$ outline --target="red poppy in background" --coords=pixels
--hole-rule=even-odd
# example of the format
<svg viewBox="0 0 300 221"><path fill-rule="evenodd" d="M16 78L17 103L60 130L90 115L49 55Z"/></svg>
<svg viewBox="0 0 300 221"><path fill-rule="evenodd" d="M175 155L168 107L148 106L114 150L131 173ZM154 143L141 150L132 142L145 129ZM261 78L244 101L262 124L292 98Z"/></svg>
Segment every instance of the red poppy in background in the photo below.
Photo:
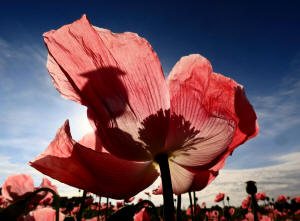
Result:
<svg viewBox="0 0 300 221"><path fill-rule="evenodd" d="M2 186L2 194L7 204L10 204L17 200L18 200L30 194L36 190L40 188L49 188L56 192L57 192L57 188L56 186L51 184L51 183L48 179L44 177L39 187L34 187L34 183L32 178L30 175L22 174L15 174L17 175L12 175L8 177L7 178L4 182ZM53 201L53 194L49 192L43 191L37 194L32 200L33 203L38 203L41 205L48 205L52 203Z"/></svg>
<svg viewBox="0 0 300 221"><path fill-rule="evenodd" d="M219 193L218 195L217 193L215 200L213 201L218 202L219 202L224 200L225 194L223 193Z"/></svg>
<svg viewBox="0 0 300 221"><path fill-rule="evenodd" d="M250 200L251 198L249 194L247 197L247 198L242 201L241 206L244 210L245 209L249 208L250 204Z"/></svg>
<svg viewBox="0 0 300 221"><path fill-rule="evenodd" d="M146 212L146 208L142 208L141 210L134 215L134 221L151 221L151 219L147 211Z"/></svg>
<svg viewBox="0 0 300 221"><path fill-rule="evenodd" d="M49 207L44 207L46 208L40 208L30 212L27 216L25 216L23 220L26 221L54 221L56 217L56 212L54 209ZM63 221L65 217L60 211L59 214L59 221Z"/></svg>
<svg viewBox="0 0 300 221"><path fill-rule="evenodd" d="M280 194L277 199L277 202L279 202L283 203L287 201L289 199L284 195Z"/></svg>
<svg viewBox="0 0 300 221"><path fill-rule="evenodd" d="M34 182L31 176L24 174L18 174L16 175L12 175L6 178L6 179L2 185L2 195L3 195L5 199L9 204L31 193L35 190L34 187Z"/></svg>
<svg viewBox="0 0 300 221"><path fill-rule="evenodd" d="M265 192L261 192L263 193L256 193L256 194L255 197L256 195L256 200L265 200L267 197Z"/></svg>
<svg viewBox="0 0 300 221"><path fill-rule="evenodd" d="M258 129L255 112L246 97L242 86L227 77L213 72L210 62L206 58L196 54L183 57L173 68L167 79L165 79L159 59L148 42L134 33L115 34L107 30L92 26L85 15L80 20L44 34L45 42L49 52L47 67L58 91L66 98L86 106L88 117L95 131L94 135L87 135L83 141L77 142L72 139L68 121L59 130L55 138L45 151L30 164L43 173L72 186L90 191L99 195L119 199L129 198L152 184L159 175L155 161L159 155L168 155L173 191L177 195L191 190L198 190L205 187L224 165L226 157L240 144L257 135ZM206 173L205 183L201 183L202 174Z"/></svg>

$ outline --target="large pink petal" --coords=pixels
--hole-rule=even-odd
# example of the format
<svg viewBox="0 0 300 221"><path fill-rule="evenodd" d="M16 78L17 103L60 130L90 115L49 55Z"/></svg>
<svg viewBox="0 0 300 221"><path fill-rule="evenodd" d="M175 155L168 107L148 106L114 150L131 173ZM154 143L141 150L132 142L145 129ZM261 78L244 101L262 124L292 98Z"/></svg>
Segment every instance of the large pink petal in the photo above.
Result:
<svg viewBox="0 0 300 221"><path fill-rule="evenodd" d="M39 171L55 179L72 186L92 192L99 195L119 199L129 198L141 191L153 183L159 174L152 165L152 161L144 162L138 162L122 160L108 153L94 151L93 149L87 148L72 140L67 121L62 128L58 132L55 138L48 147L45 152L40 155L32 162L30 164Z"/></svg>
<svg viewBox="0 0 300 221"><path fill-rule="evenodd" d="M90 148L93 150L100 152L107 152L103 147L102 143L98 135L94 132L89 132L81 138L78 142L80 144L85 147Z"/></svg>
<svg viewBox="0 0 300 221"><path fill-rule="evenodd" d="M169 164L170 170L171 179L173 191L173 193L178 195L181 194L188 192L190 190L191 186L193 183L194 176L194 172L192 172L179 165L171 160L169 160ZM153 190L153 194L157 195L163 193L162 183L161 182L159 186L157 189Z"/></svg>
<svg viewBox="0 0 300 221"><path fill-rule="evenodd" d="M19 174L17 175L12 175L8 177L7 178L4 182L2 186L2 195L9 201L13 201L17 200L30 193L34 191L34 183L32 178L31 177L31 176L24 174Z"/></svg>
<svg viewBox="0 0 300 221"><path fill-rule="evenodd" d="M172 183L173 193L178 195L183 193L188 192L193 182L194 174L191 172L172 161L169 161L169 163L171 178Z"/></svg>
<svg viewBox="0 0 300 221"><path fill-rule="evenodd" d="M244 94L241 93L242 87L232 80L221 75L213 73L209 61L200 55L192 55L184 57L175 65L168 78L168 82L171 99L171 117L168 137L166 147L169 151L173 151L174 161L183 166L198 167L205 169L211 168L229 152L233 151L231 143L235 141L237 136L245 138L239 132L246 133L247 139L257 133L256 126L256 116L254 111ZM243 109L247 113L241 113ZM248 115L250 119L243 117ZM243 125L242 130L239 125Z"/></svg>
<svg viewBox="0 0 300 221"><path fill-rule="evenodd" d="M197 173L195 173L194 179L190 189L190 191L199 191L203 189L208 185L215 179L218 174L218 171L208 170L204 170Z"/></svg>
<svg viewBox="0 0 300 221"><path fill-rule="evenodd" d="M169 95L159 59L149 43L144 39L133 33L114 34L107 30L91 26L85 15L82 18L69 25L66 25L55 31L50 31L44 34L44 38L50 54L48 64L48 69L54 80L56 88L66 97L85 105L92 109L94 120L101 123L97 127L103 127L101 138L106 145L110 152L116 154L120 157L128 159L144 160L147 153L146 149L157 151L158 147L143 145L139 140L138 132L142 121L149 116L157 113L161 109L166 111L169 107ZM111 135L122 137L122 139L116 139L113 146L110 145ZM125 130L129 138L124 140L123 138ZM131 140L138 141L135 145L131 145ZM115 130L109 130L105 135L106 128L112 128ZM124 142L129 142L124 146ZM144 155L139 153L144 151ZM150 159L150 155L146 158Z"/></svg>

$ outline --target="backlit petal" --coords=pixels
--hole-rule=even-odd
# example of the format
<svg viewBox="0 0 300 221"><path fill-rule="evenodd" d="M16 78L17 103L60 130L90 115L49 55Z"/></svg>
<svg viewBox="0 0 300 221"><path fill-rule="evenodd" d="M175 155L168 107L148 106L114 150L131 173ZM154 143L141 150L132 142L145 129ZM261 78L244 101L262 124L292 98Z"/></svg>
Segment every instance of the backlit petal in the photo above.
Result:
<svg viewBox="0 0 300 221"><path fill-rule="evenodd" d="M108 152L103 148L102 143L98 135L94 132L91 132L86 134L77 142L80 144L85 147L90 148L93 150L100 152Z"/></svg>
<svg viewBox="0 0 300 221"><path fill-rule="evenodd" d="M203 189L208 185L215 179L218 174L218 171L208 170L204 170L197 173L195 173L193 182L191 186L190 191L199 191Z"/></svg>
<svg viewBox="0 0 300 221"><path fill-rule="evenodd" d="M94 114L92 120L99 122L98 127L103 127L101 133L101 139L104 143L108 143L107 147L109 151L123 158L128 158L128 152L131 152L130 159L142 160L139 155L135 156L135 152L142 152L145 147L138 141L138 131L144 119L160 110L167 110L169 107L169 96L167 86L162 71L159 59L148 42L144 39L133 33L114 34L107 30L91 26L85 15L82 18L69 25L66 25L56 31L51 31L44 34L45 42L49 51L48 69L54 79L56 88L66 97L88 106ZM107 128L113 128L113 135L122 137L122 139L115 139L113 148L110 144L111 135L112 131L110 130L105 134ZM130 148L132 141L137 141L137 146L131 150ZM123 143L118 141L123 139L125 130L127 138ZM126 141L129 142L125 149L123 145ZM122 149L124 154L120 151L113 152L117 149Z"/></svg>
<svg viewBox="0 0 300 221"><path fill-rule="evenodd" d="M221 75L212 72L212 68L208 60L199 55L192 55L184 57L175 65L168 78L168 82L171 99L171 117L168 137L166 146L169 151L173 151L174 161L181 165L193 167L204 167L201 169L209 169L227 154L227 152L232 152L233 148L229 148L234 139L239 123L239 116L248 114L253 117L245 124L243 130L250 135L255 134L256 122L256 116L251 106L245 97L240 94L241 86L232 80ZM240 111L244 108L247 113L237 114L237 106Z"/></svg>
<svg viewBox="0 0 300 221"><path fill-rule="evenodd" d="M178 195L186 192L189 191L190 188L193 182L194 174L179 165L175 163L170 160L169 163L171 178L172 183L173 193Z"/></svg>
<svg viewBox="0 0 300 221"><path fill-rule="evenodd" d="M49 146L44 153L40 155L32 162L30 164L39 171L55 179L72 186L92 192L99 195L117 199L122 199L131 197L144 189L153 183L158 175L151 162L138 162L123 160L119 159L108 153L99 152L95 151L90 148L87 148L72 140L69 129L68 122L66 122L64 126L58 132L55 139Z"/></svg>

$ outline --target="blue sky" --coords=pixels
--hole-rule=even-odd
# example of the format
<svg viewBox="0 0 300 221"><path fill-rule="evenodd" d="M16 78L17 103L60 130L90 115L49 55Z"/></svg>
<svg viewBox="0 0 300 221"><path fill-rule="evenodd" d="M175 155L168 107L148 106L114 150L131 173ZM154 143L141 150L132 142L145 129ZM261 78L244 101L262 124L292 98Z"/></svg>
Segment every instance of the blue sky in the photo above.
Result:
<svg viewBox="0 0 300 221"><path fill-rule="evenodd" d="M226 166L212 184L198 194L201 201L212 203L216 194L221 191L227 193L237 206L246 195L244 191L244 182L251 179L258 181L258 189L275 198L281 193L292 196L300 194L300 189L296 187L300 182L300 101L300 16L298 12L300 4L295 1L260 1L209 1L200 3L196 1L172 1L163 3L155 0L151 3L129 1L125 3L92 1L73 3L75 1L50 1L44 4L37 1L10 1L10 3L2 3L0 10L0 152L0 184L9 175L15 173L29 173L34 177L37 186L43 176L29 167L26 163L44 150L54 137L57 130L66 119L70 119L72 135L78 140L89 128L85 115L85 108L73 102L63 99L54 88L45 66L47 55L42 36L44 32L58 28L80 18L85 12L93 25L117 32L132 31L147 39L159 56L166 76L177 61L183 56L194 53L199 53L209 59L215 71L232 78L245 87L249 100L253 105L259 118L260 132L256 138L239 147L227 161ZM73 189L58 183L61 194L74 194ZM160 203L160 198L153 199Z"/></svg>

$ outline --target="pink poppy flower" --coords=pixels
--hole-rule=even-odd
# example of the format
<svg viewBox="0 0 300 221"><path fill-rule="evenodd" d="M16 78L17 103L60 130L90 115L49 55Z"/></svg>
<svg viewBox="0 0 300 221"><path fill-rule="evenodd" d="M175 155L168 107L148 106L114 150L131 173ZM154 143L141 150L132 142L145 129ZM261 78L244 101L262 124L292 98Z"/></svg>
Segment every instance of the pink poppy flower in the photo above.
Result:
<svg viewBox="0 0 300 221"><path fill-rule="evenodd" d="M260 219L260 221L271 221L273 220L269 217L265 215L262 215Z"/></svg>
<svg viewBox="0 0 300 221"><path fill-rule="evenodd" d="M243 200L241 205L243 209L247 209L250 205L250 197L248 194L248 197L244 200Z"/></svg>
<svg viewBox="0 0 300 221"><path fill-rule="evenodd" d="M235 209L234 208L230 208L229 211L229 213L232 217L234 215L235 211Z"/></svg>
<svg viewBox="0 0 300 221"><path fill-rule="evenodd" d="M297 196L292 199L294 199L296 203L300 203L300 196L297 197Z"/></svg>
<svg viewBox="0 0 300 221"><path fill-rule="evenodd" d="M191 207L189 207L186 211L186 215L188 216L192 216Z"/></svg>
<svg viewBox="0 0 300 221"><path fill-rule="evenodd" d="M125 199L126 204L127 203L132 202L135 198L136 197L131 197L127 199Z"/></svg>
<svg viewBox="0 0 300 221"><path fill-rule="evenodd" d="M76 215L80 210L80 206L77 206L73 208L71 212L71 215Z"/></svg>
<svg viewBox="0 0 300 221"><path fill-rule="evenodd" d="M43 191L39 193L39 195L41 199L39 202L40 205L50 205L53 201L53 194L49 192L45 192ZM58 193L57 188L55 185L52 185L51 181L45 177L44 177L42 181L42 182L38 188L34 188L36 189L41 188L47 188L51 189L57 193Z"/></svg>
<svg viewBox="0 0 300 221"><path fill-rule="evenodd" d="M4 196L0 195L0 208L5 208L6 206L6 201Z"/></svg>
<svg viewBox="0 0 300 221"><path fill-rule="evenodd" d="M219 202L224 200L225 194L224 193L221 193L217 194L215 199L214 202Z"/></svg>
<svg viewBox="0 0 300 221"><path fill-rule="evenodd" d="M137 213L134 215L134 221L150 221L151 219L145 208L142 209Z"/></svg>
<svg viewBox="0 0 300 221"><path fill-rule="evenodd" d="M283 203L287 201L289 199L287 197L281 194L280 194L277 199L277 202L279 202Z"/></svg>
<svg viewBox="0 0 300 221"><path fill-rule="evenodd" d="M56 219L56 211L53 209L49 207L44 207L46 208L40 208L30 212L24 219L24 221L55 221ZM59 221L63 221L65 216L61 213L59 213Z"/></svg>
<svg viewBox="0 0 300 221"><path fill-rule="evenodd" d="M267 197L265 192L261 192L263 193L257 193L255 194L256 200L265 200Z"/></svg>
<svg viewBox="0 0 300 221"><path fill-rule="evenodd" d="M250 221L254 221L254 214L250 212L249 212L246 214L245 215L246 220Z"/></svg>
<svg viewBox="0 0 300 221"><path fill-rule="evenodd" d="M6 200L6 201L10 203L22 198L23 197L33 192L34 190L34 183L32 177L28 175L24 174L19 174L15 175L12 175L8 177L7 178L4 182L2 186L2 194Z"/></svg>
<svg viewBox="0 0 300 221"><path fill-rule="evenodd" d="M72 139L69 128L68 121L63 125L48 148L31 163L34 168L62 182L100 195L118 199L130 198L153 183L159 175L155 161L159 155L168 155L173 191L177 195L197 187L196 181L199 173L208 170L217 171L223 167L226 159L236 147L258 134L255 112L246 97L242 86L228 78L213 72L210 62L200 55L192 55L184 57L175 65L167 79L164 77L159 59L148 42L134 33L115 34L108 30L92 26L85 15L82 18L55 31L49 31L43 35L49 52L47 67L54 81L55 86L62 96L86 106L89 119L94 129L99 141L92 145L85 145ZM101 151L103 145L108 152Z"/></svg>

